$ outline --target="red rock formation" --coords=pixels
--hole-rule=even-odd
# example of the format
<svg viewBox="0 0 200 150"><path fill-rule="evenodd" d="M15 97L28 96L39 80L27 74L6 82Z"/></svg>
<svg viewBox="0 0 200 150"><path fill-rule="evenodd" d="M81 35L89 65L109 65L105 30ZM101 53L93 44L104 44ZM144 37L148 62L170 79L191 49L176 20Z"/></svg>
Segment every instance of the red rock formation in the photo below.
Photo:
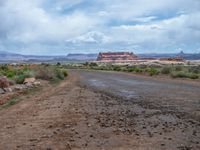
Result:
<svg viewBox="0 0 200 150"><path fill-rule="evenodd" d="M103 53L99 53L97 60L98 61L127 61L136 60L137 58L137 56L132 53L128 52L107 52Z"/></svg>

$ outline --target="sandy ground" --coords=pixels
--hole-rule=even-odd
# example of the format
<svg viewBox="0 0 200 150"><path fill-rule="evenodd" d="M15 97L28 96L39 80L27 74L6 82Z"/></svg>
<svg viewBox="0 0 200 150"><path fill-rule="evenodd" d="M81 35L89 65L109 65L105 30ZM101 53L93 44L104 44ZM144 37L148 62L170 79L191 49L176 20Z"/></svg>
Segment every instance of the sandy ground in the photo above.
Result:
<svg viewBox="0 0 200 150"><path fill-rule="evenodd" d="M68 79L57 86L49 86L38 92L32 95L26 95L21 97L22 101L6 109L0 110L0 149L4 150L25 149L29 150L31 149L36 150L40 149L49 150L88 149L95 150L93 149L141 150L196 150L200 149L200 84L193 82L184 82L172 80L167 80L136 76L117 73L111 73L83 71L71 71Z"/></svg>

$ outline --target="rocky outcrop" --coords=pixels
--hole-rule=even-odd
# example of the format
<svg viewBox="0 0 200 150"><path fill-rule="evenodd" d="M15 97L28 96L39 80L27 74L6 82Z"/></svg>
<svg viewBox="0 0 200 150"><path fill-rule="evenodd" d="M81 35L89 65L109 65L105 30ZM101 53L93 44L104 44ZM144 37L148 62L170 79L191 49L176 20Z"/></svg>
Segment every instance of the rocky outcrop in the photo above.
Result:
<svg viewBox="0 0 200 150"><path fill-rule="evenodd" d="M41 84L38 80L37 82L35 78L25 78L24 83L25 84L18 84L10 86L12 84L8 84L11 82L5 77L1 77L0 80L0 94L2 94L14 92L22 90L30 89L36 87L40 86Z"/></svg>
<svg viewBox="0 0 200 150"><path fill-rule="evenodd" d="M105 52L103 53L99 53L97 60L98 61L130 61L137 60L138 57L134 54L131 52Z"/></svg>
<svg viewBox="0 0 200 150"><path fill-rule="evenodd" d="M9 87L9 81L7 77L3 76L1 77L0 78L0 88L4 89L5 88Z"/></svg>

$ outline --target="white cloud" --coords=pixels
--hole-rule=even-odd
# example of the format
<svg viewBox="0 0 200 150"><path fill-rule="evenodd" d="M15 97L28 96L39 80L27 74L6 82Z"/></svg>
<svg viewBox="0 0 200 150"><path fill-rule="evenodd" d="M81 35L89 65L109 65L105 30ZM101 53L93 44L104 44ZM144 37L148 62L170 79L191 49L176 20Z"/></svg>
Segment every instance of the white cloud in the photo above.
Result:
<svg viewBox="0 0 200 150"><path fill-rule="evenodd" d="M75 44L78 43L90 43L103 44L108 43L110 39L111 38L102 33L97 31L91 31L85 34L77 37L75 39L69 40L66 42L71 42Z"/></svg>
<svg viewBox="0 0 200 150"><path fill-rule="evenodd" d="M90 48L97 51L99 49L117 49L130 48L143 50L148 49L154 50L167 49L177 50L177 48L187 49L191 49L191 51L200 47L200 0L194 0L127 0L126 2L122 0L98 0L96 1L84 0L7 0L0 0L0 50L11 49L18 49L24 52L30 50L37 52L44 49L43 53L53 53L52 48L63 50L63 52L68 49L85 50Z"/></svg>

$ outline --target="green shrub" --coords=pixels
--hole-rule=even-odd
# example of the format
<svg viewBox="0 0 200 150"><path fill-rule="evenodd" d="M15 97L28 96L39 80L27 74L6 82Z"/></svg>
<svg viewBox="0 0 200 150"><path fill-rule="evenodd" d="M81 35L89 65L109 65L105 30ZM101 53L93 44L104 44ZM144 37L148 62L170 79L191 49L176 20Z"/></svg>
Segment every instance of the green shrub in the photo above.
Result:
<svg viewBox="0 0 200 150"><path fill-rule="evenodd" d="M172 70L172 68L170 67L164 67L161 69L161 73L164 74L170 74Z"/></svg>
<svg viewBox="0 0 200 150"><path fill-rule="evenodd" d="M26 79L27 78L35 77L35 71L31 70L28 70L23 73Z"/></svg>
<svg viewBox="0 0 200 150"><path fill-rule="evenodd" d="M33 70L29 70L27 68L25 72L25 70L21 70L16 73L18 74L13 77L16 83L18 84L22 84L23 83L25 78L35 77L35 72Z"/></svg>
<svg viewBox="0 0 200 150"><path fill-rule="evenodd" d="M64 80L65 77L61 69L55 68L55 72L56 78L61 79L59 80ZM53 78L55 78L54 76Z"/></svg>
<svg viewBox="0 0 200 150"><path fill-rule="evenodd" d="M66 69L64 69L62 70L64 77L67 77L68 75L68 73Z"/></svg>
<svg viewBox="0 0 200 150"><path fill-rule="evenodd" d="M199 78L199 75L194 73L190 73L181 71L182 72L174 72L170 75L174 78L184 78L197 79Z"/></svg>
<svg viewBox="0 0 200 150"><path fill-rule="evenodd" d="M18 84L23 84L25 77L25 75L23 74L19 75L18 75L14 77L15 82Z"/></svg>
<svg viewBox="0 0 200 150"><path fill-rule="evenodd" d="M17 73L13 70L8 70L5 75L9 78L13 78L16 74Z"/></svg>
<svg viewBox="0 0 200 150"><path fill-rule="evenodd" d="M55 75L56 77L54 70L53 72L52 68L43 66L41 66L37 68L36 71L36 78L44 80L50 80L54 78L55 78Z"/></svg>
<svg viewBox="0 0 200 150"><path fill-rule="evenodd" d="M134 71L138 73L141 72L139 73L143 72L143 69L139 68L135 68Z"/></svg>
<svg viewBox="0 0 200 150"><path fill-rule="evenodd" d="M181 66L175 66L175 71L183 71L183 67Z"/></svg>
<svg viewBox="0 0 200 150"><path fill-rule="evenodd" d="M189 78L194 79L198 79L199 77L199 75L194 73L191 73L189 76Z"/></svg>
<svg viewBox="0 0 200 150"><path fill-rule="evenodd" d="M134 72L135 71L135 67L131 67L126 70L129 72Z"/></svg>
<svg viewBox="0 0 200 150"><path fill-rule="evenodd" d="M91 67L95 67L99 65L98 64L93 62L89 63L90 68Z"/></svg>
<svg viewBox="0 0 200 150"><path fill-rule="evenodd" d="M37 68L36 71L36 78L46 80L53 80L58 79L62 80L67 76L68 76L67 70L54 66L41 66Z"/></svg>
<svg viewBox="0 0 200 150"><path fill-rule="evenodd" d="M192 66L190 67L189 67L188 71L192 73L199 74L200 72L200 66Z"/></svg>
<svg viewBox="0 0 200 150"><path fill-rule="evenodd" d="M0 70L7 71L8 69L8 65L1 65Z"/></svg>
<svg viewBox="0 0 200 150"><path fill-rule="evenodd" d="M175 71L171 73L171 77L176 78L186 78L187 77L187 73L182 71L180 72L175 72Z"/></svg>
<svg viewBox="0 0 200 150"><path fill-rule="evenodd" d="M159 74L159 71L155 68L148 68L146 69L150 76L151 76Z"/></svg>
<svg viewBox="0 0 200 150"><path fill-rule="evenodd" d="M119 66L114 66L113 70L116 71L121 71L121 67Z"/></svg>

